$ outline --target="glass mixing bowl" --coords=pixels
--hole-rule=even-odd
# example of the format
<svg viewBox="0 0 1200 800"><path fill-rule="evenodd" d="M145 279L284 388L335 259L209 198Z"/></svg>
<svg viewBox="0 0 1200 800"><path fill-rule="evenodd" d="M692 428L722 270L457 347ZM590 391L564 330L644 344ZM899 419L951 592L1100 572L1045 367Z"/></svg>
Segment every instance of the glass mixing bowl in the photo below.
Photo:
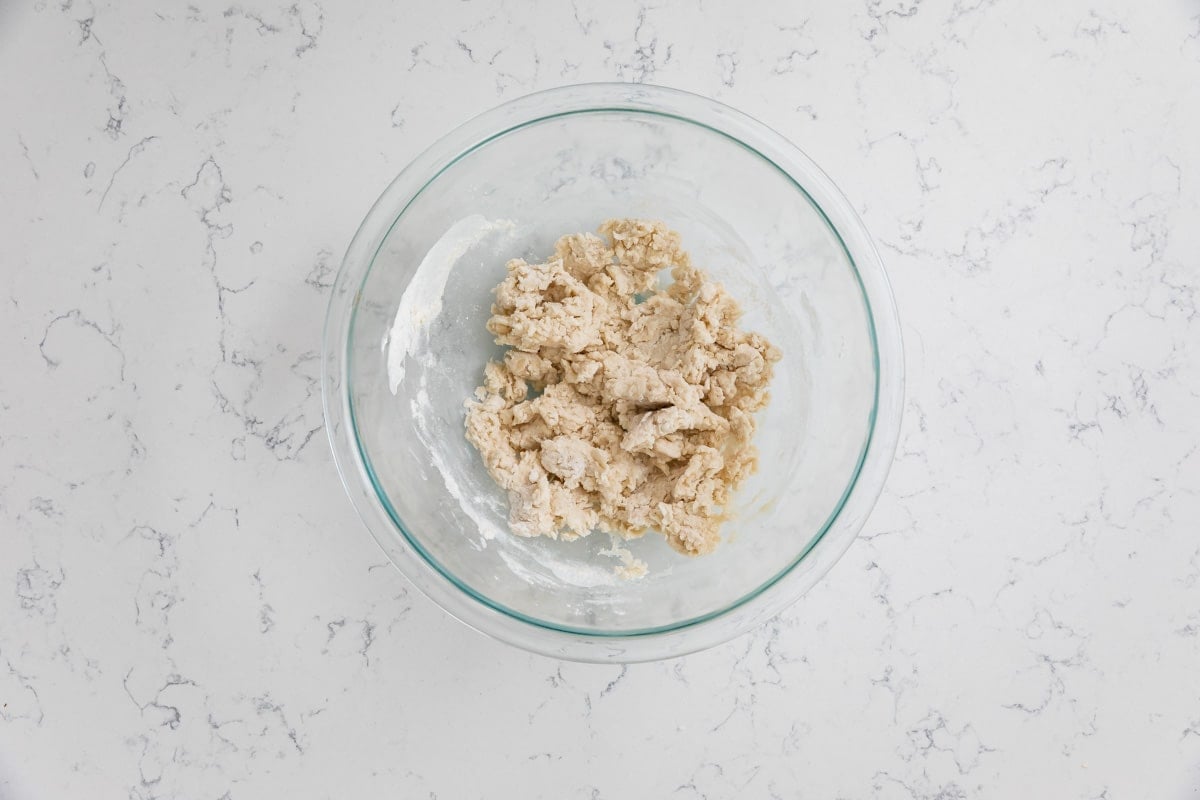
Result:
<svg viewBox="0 0 1200 800"><path fill-rule="evenodd" d="M462 622L524 649L566 659L625 662L676 656L716 644L758 625L803 595L850 545L880 492L896 446L902 406L902 353L897 316L884 269L861 221L830 179L792 144L745 114L700 96L645 85L598 84L567 87L526 96L480 115L436 143L402 171L373 206L354 237L333 288L324 336L323 391L328 432L340 475L361 517L390 560L423 592ZM679 232L695 263L728 288L745 309L742 328L764 334L782 350L767 408L758 414L759 470L737 491L716 552L696 559L677 554L654 532L622 544L650 568L641 580L617 578L611 538L600 531L574 542L519 538L506 531L507 502L464 435L464 402L481 382L484 364L502 353L485 329L494 288L509 258L544 259L562 234L594 230L609 217L653 217Z"/></svg>

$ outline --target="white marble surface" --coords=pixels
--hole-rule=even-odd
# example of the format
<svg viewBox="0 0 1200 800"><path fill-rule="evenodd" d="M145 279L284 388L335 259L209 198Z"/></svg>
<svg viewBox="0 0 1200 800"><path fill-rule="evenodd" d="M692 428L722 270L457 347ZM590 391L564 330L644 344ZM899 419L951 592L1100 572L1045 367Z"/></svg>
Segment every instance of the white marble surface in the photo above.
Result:
<svg viewBox="0 0 1200 800"><path fill-rule="evenodd" d="M748 3L675 4L470 2L178 3L5 0L0 14L0 798L530 798L1200 798L1200 148L1200 5L1193 1L907 0L767 5L747 21ZM893 278L907 339L909 398L899 456L885 494L862 537L815 591L768 627L717 649L678 661L621 668L561 664L506 648L453 622L386 566L342 495L323 436L317 379L321 316L336 263L365 210L399 167L448 128L500 100L565 82L645 80L709 94L743 108L796 140L842 184L876 237Z"/></svg>

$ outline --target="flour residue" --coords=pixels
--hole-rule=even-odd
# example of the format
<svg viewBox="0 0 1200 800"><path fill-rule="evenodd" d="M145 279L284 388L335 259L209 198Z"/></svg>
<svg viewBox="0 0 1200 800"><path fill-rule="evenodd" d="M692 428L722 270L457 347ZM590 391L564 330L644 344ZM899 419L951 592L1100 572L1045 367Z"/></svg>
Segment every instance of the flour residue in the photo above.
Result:
<svg viewBox="0 0 1200 800"><path fill-rule="evenodd" d="M414 273L400 300L392 326L383 339L382 346L386 354L389 390L396 395L404 379L411 358L419 368L419 384L409 403L419 438L429 455L431 463L441 476L448 492L477 526L485 542L504 531L477 506L480 498L462 486L444 455L442 446L429 424L432 406L427 389L427 374L436 367L429 345L430 329L443 310L443 304L447 283L453 270L468 252L498 234L509 236L517 226L510 220L489 220L477 213L456 222L431 246ZM495 517L502 519L505 512L498 500L493 500ZM497 241L497 255L503 249ZM467 497L476 497L476 502L467 501Z"/></svg>
<svg viewBox="0 0 1200 800"><path fill-rule="evenodd" d="M564 584L584 588L616 585L615 575L603 566L582 562L576 557L561 558L547 549L535 553L516 537L510 534L512 546L499 551L500 557L516 577L532 585L553 589ZM551 580L543 573L531 568L534 564L550 572L556 580ZM516 551L511 555L509 550Z"/></svg>
<svg viewBox="0 0 1200 800"><path fill-rule="evenodd" d="M446 461L435 437L431 435L428 424L428 413L432 406L425 385L425 380L422 375L422 386L409 404L412 412L419 438L425 446L433 466L441 476L448 492L457 502L467 516L474 522L485 542L507 533L495 522L495 519L503 519L507 512L498 499L466 491L458 482L451 467ZM492 519L476 508L475 502L487 502L491 507ZM474 502L467 498L473 498Z"/></svg>
<svg viewBox="0 0 1200 800"><path fill-rule="evenodd" d="M509 220L490 221L476 213L454 223L428 251L417 268L402 296L391 328L382 344L387 353L389 390L395 395L404 378L407 358L420 358L428 342L430 326L443 310L443 299L447 282L455 266L467 252L494 233L509 233L515 229L515 224Z"/></svg>

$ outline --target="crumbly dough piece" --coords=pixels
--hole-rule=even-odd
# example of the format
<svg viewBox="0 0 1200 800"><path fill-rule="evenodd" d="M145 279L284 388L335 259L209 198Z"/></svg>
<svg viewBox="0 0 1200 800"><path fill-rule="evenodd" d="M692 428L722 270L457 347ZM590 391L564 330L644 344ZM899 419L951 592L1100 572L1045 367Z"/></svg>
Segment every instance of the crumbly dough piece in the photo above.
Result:
<svg viewBox="0 0 1200 800"><path fill-rule="evenodd" d="M507 278L497 287L488 328L508 350L502 362L490 362L466 414L466 436L480 453L493 479L509 493L511 530L518 535L573 539L600 528L627 538L658 529L678 552L695 555L713 551L729 494L756 468L753 413L769 402L767 388L780 352L762 336L739 330L740 308L724 289L692 265L676 234L659 222L621 218L603 223L597 236L579 233L558 239L553 257L537 265L518 259L507 262ZM674 282L658 290L658 274L669 268Z"/></svg>

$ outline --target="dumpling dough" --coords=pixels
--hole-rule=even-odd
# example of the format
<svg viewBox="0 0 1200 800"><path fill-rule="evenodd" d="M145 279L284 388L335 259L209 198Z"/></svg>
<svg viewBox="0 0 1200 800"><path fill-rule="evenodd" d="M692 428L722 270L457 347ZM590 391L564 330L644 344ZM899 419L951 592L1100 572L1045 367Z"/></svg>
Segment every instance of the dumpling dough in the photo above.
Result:
<svg viewBox="0 0 1200 800"><path fill-rule="evenodd" d="M769 402L767 388L781 353L762 336L738 329L739 307L723 288L692 266L677 234L656 221L622 219L605 221L598 233L567 235L557 241L553 257L536 265L517 258L506 263L507 276L497 288L488 329L508 349L502 361L489 363L466 413L466 437L479 451L492 477L509 494L511 530L515 535L573 539L600 528L627 538L659 530L676 550L691 555L710 553L718 543L722 511L732 492L756 467L753 413ZM665 289L657 289L659 272L668 268L674 281Z"/></svg>

